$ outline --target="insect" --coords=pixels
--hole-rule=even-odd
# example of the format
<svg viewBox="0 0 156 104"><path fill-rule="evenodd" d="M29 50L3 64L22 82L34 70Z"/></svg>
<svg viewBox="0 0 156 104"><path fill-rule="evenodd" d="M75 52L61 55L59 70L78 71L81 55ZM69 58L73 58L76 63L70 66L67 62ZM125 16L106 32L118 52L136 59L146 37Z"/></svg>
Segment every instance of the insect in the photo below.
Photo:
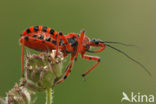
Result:
<svg viewBox="0 0 156 104"><path fill-rule="evenodd" d="M116 48L109 44L117 44L126 46L130 46L132 45L122 43L120 42L102 41L100 40L90 40L86 35L85 37L85 33L84 29L80 34L72 33L65 35L61 32L56 32L55 30L45 26L35 26L27 29L23 32L20 38L20 42L22 45L22 74L24 77L24 47L26 46L30 48L39 51L43 52L41 51L47 52L52 50L56 50L56 54L57 53L59 49L63 54L64 56L65 57L70 54L71 56L70 62L69 65L68 65L63 78L58 81L57 83L60 83L64 81L68 76L71 71L71 70L74 60L78 60L77 59L78 54L81 54L81 57L86 60L89 60L96 61L96 64L95 64L87 71L83 74L81 75L84 77L96 67L100 62L100 58L96 56L94 56L86 55L86 52L97 53L102 51L107 47L111 48L126 56L128 58L133 61L139 65L150 75L152 75L151 74L143 64L131 57L124 52ZM99 49L94 51L90 50L90 47L100 47Z"/></svg>

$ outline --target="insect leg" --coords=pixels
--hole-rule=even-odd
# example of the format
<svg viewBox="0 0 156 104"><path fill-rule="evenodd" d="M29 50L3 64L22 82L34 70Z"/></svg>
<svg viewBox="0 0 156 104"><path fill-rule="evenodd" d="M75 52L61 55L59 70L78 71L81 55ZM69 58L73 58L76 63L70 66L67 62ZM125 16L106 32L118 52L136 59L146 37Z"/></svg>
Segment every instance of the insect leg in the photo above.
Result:
<svg viewBox="0 0 156 104"><path fill-rule="evenodd" d="M64 43L66 48L67 48L67 51L71 51L71 45L69 43L67 39L62 32L59 32L59 36L60 35L62 40L63 40Z"/></svg>
<svg viewBox="0 0 156 104"><path fill-rule="evenodd" d="M95 56L83 55L84 54L80 55L83 57L81 58L88 60L97 61L97 63L93 66L86 72L83 74L82 73L82 77L84 77L97 66L100 62L100 58Z"/></svg>
<svg viewBox="0 0 156 104"><path fill-rule="evenodd" d="M82 43L85 33L84 35L85 31L83 29L82 32L80 34L80 38L78 42L78 46L77 51L75 56L75 60L77 60L78 54L81 49L82 45Z"/></svg>
<svg viewBox="0 0 156 104"><path fill-rule="evenodd" d="M24 52L25 40L23 38L22 45L22 77L24 77Z"/></svg>
<svg viewBox="0 0 156 104"><path fill-rule="evenodd" d="M60 35L57 35L57 40L56 53L56 57L58 55L59 45L60 39Z"/></svg>
<svg viewBox="0 0 156 104"><path fill-rule="evenodd" d="M102 47L101 48L95 51L87 50L89 52L93 53L97 53L103 51L106 47L107 46L103 43L94 44L96 43L90 43L90 46L98 47Z"/></svg>
<svg viewBox="0 0 156 104"><path fill-rule="evenodd" d="M67 66L64 77L55 83L58 84L62 82L67 78L71 71L72 66L73 64L74 56L72 56L71 59L71 61L69 65Z"/></svg>

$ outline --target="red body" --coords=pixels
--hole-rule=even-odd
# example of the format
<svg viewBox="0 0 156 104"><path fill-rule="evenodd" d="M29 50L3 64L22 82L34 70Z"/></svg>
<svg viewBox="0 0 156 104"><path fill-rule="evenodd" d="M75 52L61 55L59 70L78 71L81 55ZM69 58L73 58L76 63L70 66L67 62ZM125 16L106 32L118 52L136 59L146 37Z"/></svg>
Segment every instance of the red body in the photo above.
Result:
<svg viewBox="0 0 156 104"><path fill-rule="evenodd" d="M38 51L42 51L47 52L47 51L56 50L57 53L59 49L64 55L64 57L68 55L69 54L71 54L71 61L67 68L67 70L65 73L64 77L59 81L57 82L59 83L65 80L69 74L72 66L73 65L73 61L74 59L76 60L79 53L81 54L82 58L86 59L87 60L93 60L98 62L89 70L82 75L83 76L85 76L86 75L98 65L100 61L100 58L95 56L84 55L86 52L87 51L89 50L90 46L101 47L100 49L96 51L91 51L94 52L94 53L103 51L105 48L105 44L101 42L93 40L94 41L90 41L88 37L85 36L84 32L83 30L80 34L72 33L71 33L65 36L62 32L58 33L54 30L50 28L42 26L33 26L35 27L31 27L24 31L22 35L21 34L20 42L22 45L22 72L24 76L24 47L26 46L30 48Z"/></svg>

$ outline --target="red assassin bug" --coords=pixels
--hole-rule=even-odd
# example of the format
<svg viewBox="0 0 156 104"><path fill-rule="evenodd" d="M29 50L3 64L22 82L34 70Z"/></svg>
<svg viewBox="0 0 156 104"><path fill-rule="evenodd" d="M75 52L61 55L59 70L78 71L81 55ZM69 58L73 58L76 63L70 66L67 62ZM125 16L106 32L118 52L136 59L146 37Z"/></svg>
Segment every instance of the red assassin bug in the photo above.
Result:
<svg viewBox="0 0 156 104"><path fill-rule="evenodd" d="M104 50L106 46L111 48L119 52L142 67L150 76L151 74L143 64L127 55L126 53L110 45L111 43L114 44L118 44L128 46L130 45L119 42L104 41L96 40L90 40L86 35L85 37L85 33L83 30L79 35L75 33L71 33L65 36L62 32L57 33L56 31L50 28L43 26L33 26L35 27L31 27L24 31L22 35L21 34L20 42L22 45L22 73L24 77L24 46L26 46L33 49L38 51L42 51L46 52L47 51L56 50L56 54L57 53L59 49L63 54L65 58L68 54L71 54L70 64L67 67L64 77L56 83L59 83L65 80L68 76L71 71L72 65L73 65L73 61L77 59L78 54L80 53L82 58L87 60L91 60L96 61L96 64L89 69L88 71L81 75L84 77L85 76L97 66L100 62L100 58L95 56L93 56L85 55L86 52L96 53L100 52ZM89 50L91 46L94 47L101 47L101 48L95 51L93 51Z"/></svg>

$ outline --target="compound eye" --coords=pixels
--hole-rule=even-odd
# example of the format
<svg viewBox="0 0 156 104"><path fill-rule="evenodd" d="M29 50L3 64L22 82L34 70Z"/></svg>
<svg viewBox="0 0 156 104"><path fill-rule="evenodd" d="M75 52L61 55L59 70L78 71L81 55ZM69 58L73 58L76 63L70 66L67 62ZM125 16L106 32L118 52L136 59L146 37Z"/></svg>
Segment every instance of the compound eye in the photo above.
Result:
<svg viewBox="0 0 156 104"><path fill-rule="evenodd" d="M99 43L99 41L95 41L95 44L98 45Z"/></svg>

